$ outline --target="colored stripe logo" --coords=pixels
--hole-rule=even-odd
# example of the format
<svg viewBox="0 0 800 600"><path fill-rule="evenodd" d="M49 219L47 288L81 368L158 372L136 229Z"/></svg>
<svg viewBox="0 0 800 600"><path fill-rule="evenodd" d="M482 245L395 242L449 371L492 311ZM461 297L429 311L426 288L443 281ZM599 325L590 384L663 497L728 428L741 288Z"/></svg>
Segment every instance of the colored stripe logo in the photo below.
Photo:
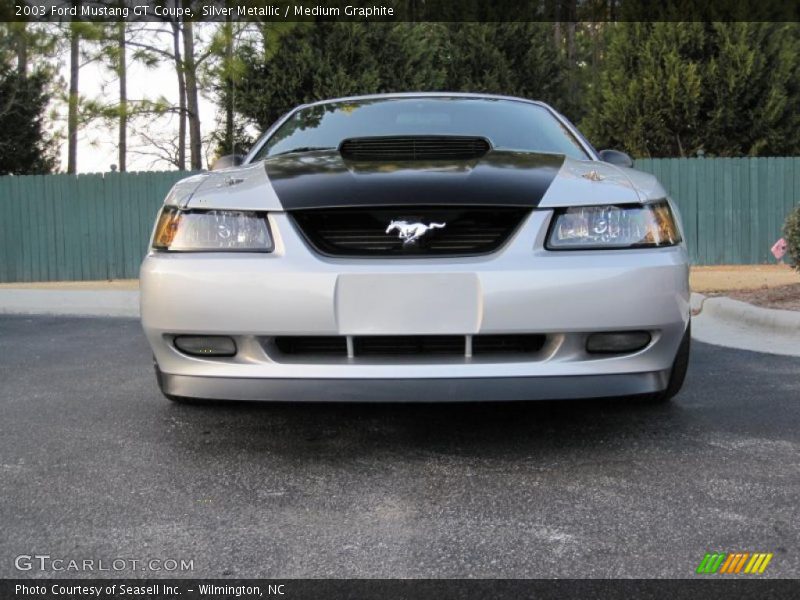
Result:
<svg viewBox="0 0 800 600"><path fill-rule="evenodd" d="M762 574L773 557L773 553L760 553L739 552L735 553L706 553L696 570L696 574Z"/></svg>

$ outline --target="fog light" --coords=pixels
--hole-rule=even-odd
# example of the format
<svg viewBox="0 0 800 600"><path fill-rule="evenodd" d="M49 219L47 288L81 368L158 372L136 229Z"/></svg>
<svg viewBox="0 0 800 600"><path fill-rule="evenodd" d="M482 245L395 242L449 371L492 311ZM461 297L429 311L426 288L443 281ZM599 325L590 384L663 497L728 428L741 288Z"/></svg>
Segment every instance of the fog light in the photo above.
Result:
<svg viewBox="0 0 800 600"><path fill-rule="evenodd" d="M586 346L586 350L590 353L630 353L641 349L647 346L651 340L651 336L649 332L643 331L634 331L630 332L616 332L596 333L588 336Z"/></svg>
<svg viewBox="0 0 800 600"><path fill-rule="evenodd" d="M174 345L181 351L187 354L195 356L232 356L236 354L236 345L233 339L227 336L176 336L174 339Z"/></svg>

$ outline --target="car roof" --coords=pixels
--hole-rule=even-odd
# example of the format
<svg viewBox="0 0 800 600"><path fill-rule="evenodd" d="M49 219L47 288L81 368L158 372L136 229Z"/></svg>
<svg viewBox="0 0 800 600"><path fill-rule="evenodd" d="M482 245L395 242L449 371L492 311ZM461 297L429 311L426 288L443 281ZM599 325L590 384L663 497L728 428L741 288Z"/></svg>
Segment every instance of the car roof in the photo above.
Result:
<svg viewBox="0 0 800 600"><path fill-rule="evenodd" d="M424 98L457 98L503 100L521 102L538 105L553 110L550 106L543 102L519 97L486 93L466 92L403 92L401 93L382 93L348 96L322 100L308 103L301 105L295 108L302 108L333 103L367 100L382 99L401 99Z"/></svg>

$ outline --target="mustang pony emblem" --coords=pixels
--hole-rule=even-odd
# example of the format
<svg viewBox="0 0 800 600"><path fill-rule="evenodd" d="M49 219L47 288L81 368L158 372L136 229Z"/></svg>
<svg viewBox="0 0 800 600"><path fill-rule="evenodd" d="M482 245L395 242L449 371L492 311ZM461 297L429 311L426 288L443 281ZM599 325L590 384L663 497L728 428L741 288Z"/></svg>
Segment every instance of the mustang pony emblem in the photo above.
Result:
<svg viewBox="0 0 800 600"><path fill-rule="evenodd" d="M407 245L415 243L421 237L427 233L430 229L440 229L445 227L447 223L430 223L426 225L420 222L410 223L404 220L396 221L392 220L388 226L385 233L389 233L396 229L399 232L398 237L403 240L403 245Z"/></svg>
<svg viewBox="0 0 800 600"><path fill-rule="evenodd" d="M591 181L601 181L606 178L595 170L592 170L582 174L582 177L590 180Z"/></svg>

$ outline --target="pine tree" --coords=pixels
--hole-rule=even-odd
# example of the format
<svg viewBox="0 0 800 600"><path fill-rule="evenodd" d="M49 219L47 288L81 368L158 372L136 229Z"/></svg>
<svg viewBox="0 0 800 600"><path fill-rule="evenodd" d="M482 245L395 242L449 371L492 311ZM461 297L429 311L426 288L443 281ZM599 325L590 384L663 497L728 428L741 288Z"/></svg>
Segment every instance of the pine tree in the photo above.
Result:
<svg viewBox="0 0 800 600"><path fill-rule="evenodd" d="M0 132L0 175L13 174L38 174L51 172L56 166L56 146L45 124L51 90L55 77L55 70L49 59L56 45L44 26L21 22L11 23L0 23Z"/></svg>
<svg viewBox="0 0 800 600"><path fill-rule="evenodd" d="M596 146L621 148L636 156L691 156L702 150L708 155L730 156L796 153L800 148L800 53L797 24L759 23L655 23L618 23L612 27L607 54L602 64L599 82L590 95L588 112L582 124L583 130Z"/></svg>
<svg viewBox="0 0 800 600"><path fill-rule="evenodd" d="M23 75L0 64L0 130L4 133L0 137L0 175L15 174L39 174L51 172L54 168L56 162L53 147L49 142L44 123L44 119L49 99L47 94L48 78L41 72Z"/></svg>
<svg viewBox="0 0 800 600"><path fill-rule="evenodd" d="M571 106L580 115L579 94L570 94L564 58L553 45L550 24L536 23L317 23L298 24L290 30L277 30L275 24L263 25L261 41L244 41L236 52L240 64L235 88L237 116L264 129L283 113L300 103L341 96L382 92L431 91L465 91L517 95L551 102L557 107ZM225 93L217 89L218 104L225 105Z"/></svg>

